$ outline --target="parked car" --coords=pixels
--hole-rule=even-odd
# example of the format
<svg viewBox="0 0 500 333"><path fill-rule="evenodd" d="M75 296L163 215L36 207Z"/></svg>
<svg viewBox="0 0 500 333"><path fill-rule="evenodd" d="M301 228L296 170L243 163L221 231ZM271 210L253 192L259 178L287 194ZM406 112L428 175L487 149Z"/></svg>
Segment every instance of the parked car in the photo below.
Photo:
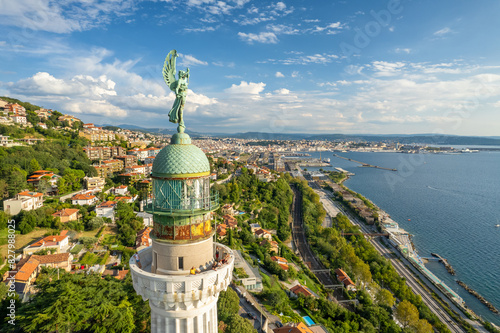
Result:
<svg viewBox="0 0 500 333"><path fill-rule="evenodd" d="M278 328L284 327L283 326L283 325L280 321L276 321L275 324L277 327Z"/></svg>

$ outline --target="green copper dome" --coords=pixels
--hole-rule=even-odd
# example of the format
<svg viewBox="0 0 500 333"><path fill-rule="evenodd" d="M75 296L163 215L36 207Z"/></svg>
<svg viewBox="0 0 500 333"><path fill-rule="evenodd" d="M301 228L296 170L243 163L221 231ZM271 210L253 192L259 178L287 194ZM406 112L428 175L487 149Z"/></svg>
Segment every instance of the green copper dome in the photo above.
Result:
<svg viewBox="0 0 500 333"><path fill-rule="evenodd" d="M170 144L163 148L156 157L153 164L152 175L154 177L167 178L181 178L205 176L210 174L210 166L207 157L201 149L191 144Z"/></svg>

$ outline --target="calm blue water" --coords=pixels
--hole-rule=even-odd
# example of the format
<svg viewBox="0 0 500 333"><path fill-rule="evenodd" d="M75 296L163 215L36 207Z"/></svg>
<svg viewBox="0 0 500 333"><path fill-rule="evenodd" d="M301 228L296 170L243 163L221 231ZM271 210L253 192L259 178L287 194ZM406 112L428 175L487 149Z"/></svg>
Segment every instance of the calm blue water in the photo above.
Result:
<svg viewBox="0 0 500 333"><path fill-rule="evenodd" d="M487 320L500 326L500 317L492 313L474 297L456 284L455 279L461 280L482 295L498 309L500 309L500 228L496 228L495 224L500 224L500 152L485 152L453 155L441 154L358 153L356 152L336 153L342 156L375 165L398 169L398 173L371 168L364 168L355 163L334 157L332 153L322 152L322 158L330 157L332 167L341 167L356 174L344 183L351 189L364 195L389 214L403 228L414 236L413 241L420 255L426 257L435 252L446 258L456 271L456 276L449 275L440 263L432 262L426 266L462 297L473 311ZM312 157L319 157L319 153L311 153Z"/></svg>

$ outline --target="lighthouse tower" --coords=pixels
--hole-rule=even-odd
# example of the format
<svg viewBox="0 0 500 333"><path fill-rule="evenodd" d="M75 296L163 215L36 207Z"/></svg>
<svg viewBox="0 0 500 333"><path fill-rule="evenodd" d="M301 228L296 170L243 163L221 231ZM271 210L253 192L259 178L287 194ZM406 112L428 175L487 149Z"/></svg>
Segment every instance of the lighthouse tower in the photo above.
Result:
<svg viewBox="0 0 500 333"><path fill-rule="evenodd" d="M211 192L209 179L210 171L209 162L202 150L191 144L191 138L185 133L176 133L171 140L171 144L163 148L156 157L152 168L153 188L153 202L147 205L146 211L153 214L152 246L138 252L139 261L131 257L130 266L134 289L144 300L148 300L151 308L151 332L156 333L216 333L218 324L217 315L217 301L220 291L227 288L232 278L234 259L232 251L226 246L213 242L214 232L211 221L212 212L219 207L218 194ZM191 274L194 267L196 274Z"/></svg>

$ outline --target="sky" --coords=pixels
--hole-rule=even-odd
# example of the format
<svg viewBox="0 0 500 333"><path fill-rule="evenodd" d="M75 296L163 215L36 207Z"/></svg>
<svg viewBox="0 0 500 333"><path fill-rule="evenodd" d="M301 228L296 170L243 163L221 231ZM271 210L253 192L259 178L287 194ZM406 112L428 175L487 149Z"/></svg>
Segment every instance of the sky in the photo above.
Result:
<svg viewBox="0 0 500 333"><path fill-rule="evenodd" d="M484 136L500 136L500 0L485 0L480 3L462 0L371 0L328 1L184 0L0 0L0 95L12 97L78 117L85 122L116 125L129 124L145 127L176 128L167 118L175 96L163 81L162 68L166 56L172 48L178 51L177 70L190 68L190 81L184 117L187 129L205 133L267 132L272 133L412 134L425 133Z"/></svg>

